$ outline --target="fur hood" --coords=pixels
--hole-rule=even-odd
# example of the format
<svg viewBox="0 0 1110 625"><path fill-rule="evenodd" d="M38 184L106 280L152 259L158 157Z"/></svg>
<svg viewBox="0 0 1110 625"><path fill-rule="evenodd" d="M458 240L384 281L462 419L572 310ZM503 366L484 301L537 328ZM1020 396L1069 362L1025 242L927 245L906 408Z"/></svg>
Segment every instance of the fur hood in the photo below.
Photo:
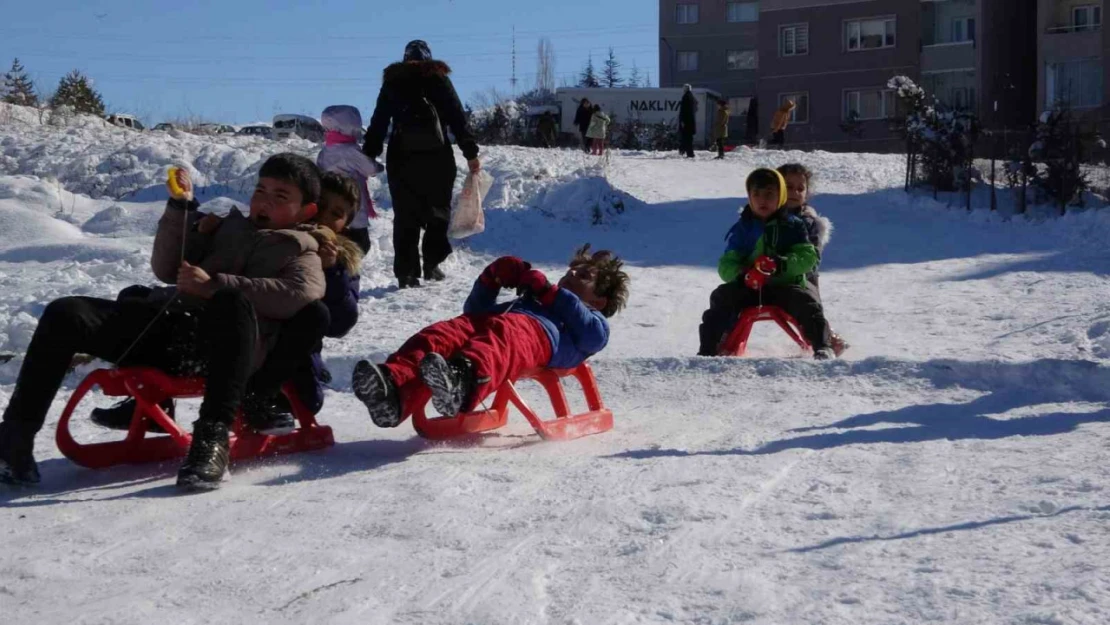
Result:
<svg viewBox="0 0 1110 625"><path fill-rule="evenodd" d="M426 61L406 61L394 63L386 67L383 73L383 83L388 83L409 80L420 77L446 77L452 72L451 68L444 62L437 60L430 60Z"/></svg>
<svg viewBox="0 0 1110 625"><path fill-rule="evenodd" d="M827 218L818 214L812 206L807 204L801 208L799 214L802 219L807 221L812 220L816 226L818 238L818 247L823 250L830 240L834 228L832 222Z"/></svg>
<svg viewBox="0 0 1110 625"><path fill-rule="evenodd" d="M344 267L349 275L358 275L363 257L362 251L354 241L345 236L335 234L330 228L323 226L315 226L309 232L314 240L321 246L326 242L333 242L338 246L337 262Z"/></svg>

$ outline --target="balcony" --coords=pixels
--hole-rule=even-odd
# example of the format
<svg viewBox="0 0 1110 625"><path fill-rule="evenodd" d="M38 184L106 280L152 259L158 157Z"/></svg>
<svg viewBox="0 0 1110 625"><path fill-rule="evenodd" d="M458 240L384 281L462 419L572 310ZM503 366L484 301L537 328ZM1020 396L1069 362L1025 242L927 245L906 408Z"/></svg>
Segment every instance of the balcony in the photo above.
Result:
<svg viewBox="0 0 1110 625"><path fill-rule="evenodd" d="M1050 35L1081 35L1101 32L1101 21L1102 13L1101 0L1054 0L1049 10L1045 34Z"/></svg>

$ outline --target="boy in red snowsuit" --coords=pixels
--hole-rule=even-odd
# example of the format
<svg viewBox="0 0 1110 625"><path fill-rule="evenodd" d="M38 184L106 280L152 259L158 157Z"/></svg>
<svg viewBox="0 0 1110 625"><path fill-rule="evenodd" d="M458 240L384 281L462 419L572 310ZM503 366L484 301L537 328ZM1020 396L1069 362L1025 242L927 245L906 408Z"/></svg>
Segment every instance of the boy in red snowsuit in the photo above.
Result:
<svg viewBox="0 0 1110 625"><path fill-rule="evenodd" d="M628 278L620 258L605 250L590 255L588 244L576 252L567 272L554 286L545 275L517 257L499 257L481 273L466 302L463 315L431 325L411 338L381 366L363 360L357 364L351 382L356 395L366 406L375 425L395 428L414 407L406 404L421 383L431 389L433 405L442 416L453 416L473 409L505 381L514 379L523 371L536 367L573 368L605 347L610 334L607 319L624 307L628 292ZM502 288L517 289L527 294L514 300L498 304L497 297Z"/></svg>

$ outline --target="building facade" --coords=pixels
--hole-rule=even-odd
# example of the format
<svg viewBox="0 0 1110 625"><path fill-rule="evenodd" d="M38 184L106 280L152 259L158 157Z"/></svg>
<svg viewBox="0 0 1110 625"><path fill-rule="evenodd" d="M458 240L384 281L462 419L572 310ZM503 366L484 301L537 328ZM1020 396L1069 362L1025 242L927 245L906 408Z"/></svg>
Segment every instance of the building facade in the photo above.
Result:
<svg viewBox="0 0 1110 625"><path fill-rule="evenodd" d="M727 19L739 15L738 3L716 0L660 0L660 85L673 86L689 83L718 91L734 102L733 140L743 139L744 120L736 120L738 106L756 99L759 137L766 137L774 110L789 98L797 104L787 134L787 144L824 149L883 150L901 147L889 121L900 113L894 92L885 87L891 76L908 75L946 106L975 111L986 127L1015 127L1031 122L1035 113L1037 0L764 0L744 9L744 16L758 15L758 21L739 24ZM755 68L730 69L730 50L754 49Z"/></svg>
<svg viewBox="0 0 1110 625"><path fill-rule="evenodd" d="M1102 28L1103 0L1037 0L1036 29L1038 43L1036 60L1037 68L1036 103L1037 114L1061 104L1069 106L1078 119L1104 125L1109 118L1107 105L1110 101L1110 83L1107 79L1107 53L1110 49L1110 34Z"/></svg>

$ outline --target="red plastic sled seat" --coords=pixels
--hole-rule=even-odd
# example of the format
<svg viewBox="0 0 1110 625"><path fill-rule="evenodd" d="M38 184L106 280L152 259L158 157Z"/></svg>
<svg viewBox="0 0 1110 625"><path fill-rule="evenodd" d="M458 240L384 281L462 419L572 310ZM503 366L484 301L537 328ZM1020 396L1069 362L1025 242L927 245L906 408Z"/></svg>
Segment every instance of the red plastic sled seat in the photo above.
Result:
<svg viewBox="0 0 1110 625"><path fill-rule="evenodd" d="M426 406L432 394L422 384L412 402L412 416L414 428L421 437L434 440L441 440L498 429L507 423L509 403L521 412L539 435L546 440L569 440L609 431L613 426L613 413L603 405L592 370L586 362L573 369L554 369L540 368L527 371L518 378L536 380L544 387L553 405L555 418L547 420L541 419L521 398L512 381L505 381L495 394L490 410L460 414L455 417L441 417L429 418L426 413ZM573 375L579 382L585 395L588 411L573 416L560 379Z"/></svg>
<svg viewBox="0 0 1110 625"><path fill-rule="evenodd" d="M774 321L803 350L810 350L811 346L804 338L795 319L779 307L767 305L748 308L741 313L736 324L723 343L718 355L740 357L744 356L753 326L758 321Z"/></svg>
<svg viewBox="0 0 1110 625"><path fill-rule="evenodd" d="M176 378L151 367L94 370L82 381L68 402L58 423L56 441L61 452L75 463L88 468L102 468L123 464L137 464L162 461L186 456L192 437L157 405L167 398L196 398L204 395L204 378ZM289 384L282 388L300 427L288 433L273 435L257 433L246 427L240 417L235 420L230 443L230 455L233 460L322 449L335 445L331 427L318 425L313 415L300 401ZM126 438L120 441L86 444L77 443L70 432L69 423L74 411L88 392L97 385L106 396L133 397L137 404ZM157 422L169 435L146 438L148 425Z"/></svg>

